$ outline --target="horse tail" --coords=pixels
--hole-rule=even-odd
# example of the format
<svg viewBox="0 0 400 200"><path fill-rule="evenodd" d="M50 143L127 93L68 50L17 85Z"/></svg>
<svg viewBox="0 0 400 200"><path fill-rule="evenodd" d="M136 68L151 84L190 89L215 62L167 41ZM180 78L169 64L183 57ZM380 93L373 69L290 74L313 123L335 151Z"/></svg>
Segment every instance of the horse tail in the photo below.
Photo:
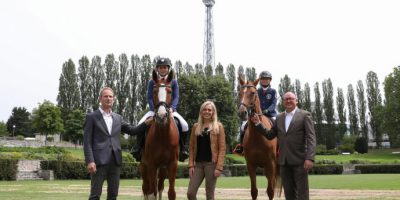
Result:
<svg viewBox="0 0 400 200"><path fill-rule="evenodd" d="M280 168L278 160L279 154L279 148L277 143L276 155L276 159L275 163L276 167L275 182L275 187L276 195L277 193L278 197L281 197L283 187L281 175L280 177Z"/></svg>

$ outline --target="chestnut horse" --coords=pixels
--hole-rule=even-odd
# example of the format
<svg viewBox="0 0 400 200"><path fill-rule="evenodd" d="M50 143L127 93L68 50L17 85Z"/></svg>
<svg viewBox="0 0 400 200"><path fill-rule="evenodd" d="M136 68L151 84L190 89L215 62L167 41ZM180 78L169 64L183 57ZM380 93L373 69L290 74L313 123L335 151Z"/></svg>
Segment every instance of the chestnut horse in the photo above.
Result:
<svg viewBox="0 0 400 200"><path fill-rule="evenodd" d="M171 82L173 75L172 69L169 74L167 80L159 80L154 69L153 71L153 79L155 83L153 93L153 97L155 109L154 121L148 130L145 142L145 146L142 159L140 164L140 168L143 181L142 188L144 199L156 199L158 191L158 199L162 199L162 192L164 188L164 181L167 176L169 181L168 200L176 200L175 181L177 169L179 148L179 139L178 130L169 107L172 99Z"/></svg>
<svg viewBox="0 0 400 200"><path fill-rule="evenodd" d="M279 168L277 160L277 139L270 140L266 139L260 131L250 119L250 116L256 114L259 118L261 123L269 130L271 129L272 125L271 121L267 117L262 114L258 93L256 87L259 81L259 79L253 82L244 80L240 76L240 83L241 87L240 92L240 103L239 112L243 121L247 116L247 127L243 142L243 151L246 162L248 172L251 182L251 195L253 200L257 199L258 191L256 181L256 168L260 167L264 169L264 174L268 181L267 193L270 200L274 198L276 188L279 188Z"/></svg>

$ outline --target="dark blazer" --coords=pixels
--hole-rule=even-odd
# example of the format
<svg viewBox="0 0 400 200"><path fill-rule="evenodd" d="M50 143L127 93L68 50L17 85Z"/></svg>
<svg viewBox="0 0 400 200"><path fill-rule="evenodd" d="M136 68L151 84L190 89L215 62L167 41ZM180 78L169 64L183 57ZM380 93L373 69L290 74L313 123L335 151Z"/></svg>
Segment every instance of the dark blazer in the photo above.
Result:
<svg viewBox="0 0 400 200"><path fill-rule="evenodd" d="M297 109L288 128L288 130L286 133L285 126L285 112L280 113L276 118L276 121L271 131L266 135L269 140L275 137L278 137L279 149L279 164L282 165L288 164L289 165L299 165L304 164L304 160L310 160L314 161L315 153L316 139L314 125L310 112L297 108Z"/></svg>
<svg viewBox="0 0 400 200"><path fill-rule="evenodd" d="M118 114L112 113L113 122L112 127L112 132L110 135L107 128L107 126L99 109L94 112L87 114L84 126L84 152L86 165L87 164L94 161L96 165L104 165L108 163L113 158L111 153L114 153L116 162L120 166L122 162L122 158L120 136L119 134L122 132L131 135L136 135L136 133L144 131L147 126L145 123L140 124L139 126L135 127L124 121L122 117Z"/></svg>

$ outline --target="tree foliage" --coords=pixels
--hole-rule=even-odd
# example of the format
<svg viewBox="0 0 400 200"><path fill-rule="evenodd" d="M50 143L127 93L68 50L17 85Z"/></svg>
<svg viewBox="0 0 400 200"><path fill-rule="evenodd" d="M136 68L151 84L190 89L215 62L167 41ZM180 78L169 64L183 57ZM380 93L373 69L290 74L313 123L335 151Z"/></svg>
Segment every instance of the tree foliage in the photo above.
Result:
<svg viewBox="0 0 400 200"><path fill-rule="evenodd" d="M394 68L392 73L391 73L386 77L384 82L385 100L385 105L381 108L379 113L379 117L383 119L382 127L383 131L388 134L390 143L391 143L392 147L400 147L400 100L400 89L399 91L400 85L400 65L399 67Z"/></svg>
<svg viewBox="0 0 400 200"><path fill-rule="evenodd" d="M378 114L375 110L381 106L382 106L382 98L380 92L379 85L379 81L376 73L371 71L367 74L366 82L367 88L367 94L369 113L370 123L371 130L376 142L377 147L379 148L381 147L382 137L382 133L380 129L380 125L381 123L379 117L378 119Z"/></svg>
<svg viewBox="0 0 400 200"><path fill-rule="evenodd" d="M317 82L314 84L315 104L312 114L315 121L316 135L317 144L321 144L326 145L325 135L324 135L322 126L323 120L323 108L321 102L321 96L318 82Z"/></svg>
<svg viewBox="0 0 400 200"><path fill-rule="evenodd" d="M32 122L35 129L46 136L46 141L48 135L53 135L57 133L60 133L64 131L63 121L61 117L61 112L60 108L54 105L54 104L47 100L46 99L43 103L39 103L38 108L33 110L32 115Z"/></svg>
<svg viewBox="0 0 400 200"><path fill-rule="evenodd" d="M58 106L62 109L63 113L67 113L71 111L80 107L80 94L78 84L78 74L77 76L75 65L71 59L70 59L62 65L62 73L59 80L59 92L57 98Z"/></svg>
<svg viewBox="0 0 400 200"><path fill-rule="evenodd" d="M348 87L347 99L349 116L350 127L350 131L351 135L358 136L359 132L358 123L357 110L354 91L352 84L349 84Z"/></svg>
<svg viewBox="0 0 400 200"><path fill-rule="evenodd" d="M8 133L10 133L11 136L14 131L14 136L20 135L29 136L33 136L30 120L30 114L25 107L15 107L12 109L12 113L11 115L7 121L6 125Z"/></svg>
<svg viewBox="0 0 400 200"><path fill-rule="evenodd" d="M91 108L90 107L93 101L92 98L94 97L91 95L92 85L93 87L92 78L93 78L90 73L90 68L89 59L85 56L81 56L83 57L79 60L78 77L79 78L78 82L81 100L80 106L84 112Z"/></svg>
<svg viewBox="0 0 400 200"><path fill-rule="evenodd" d="M130 96L131 89L130 86L129 66L129 62L128 58L126 54L121 54L119 57L119 64L120 64L118 74L117 72L116 88L116 92L117 108L117 112L121 115L125 117L127 116L125 112L128 103L128 99Z"/></svg>
<svg viewBox="0 0 400 200"><path fill-rule="evenodd" d="M83 130L85 114L82 110L78 109L74 110L68 114L67 119L65 123L65 127L64 136L71 141L76 144L82 143L83 139Z"/></svg>
<svg viewBox="0 0 400 200"><path fill-rule="evenodd" d="M304 95L304 101L303 106L302 106L304 110L306 110L310 112L312 112L311 105L311 96L310 87L308 83L305 83L304 88L303 97Z"/></svg>
<svg viewBox="0 0 400 200"><path fill-rule="evenodd" d="M369 138L368 135L368 127L366 119L366 104L364 88L363 82L360 79L357 83L357 94L358 104L357 108L359 119L361 131L361 136L364 137L367 142Z"/></svg>
<svg viewBox="0 0 400 200"><path fill-rule="evenodd" d="M337 89L336 104L338 116L338 133L336 136L336 141L341 141L347 131L346 121L347 121L346 115L345 104L345 100L342 87Z"/></svg>
<svg viewBox="0 0 400 200"><path fill-rule="evenodd" d="M94 56L92 59L92 61L90 69L90 75L92 78L91 96L92 104L92 110L94 110L98 109L99 105L99 94L101 89L104 85L105 79L104 67L101 63L101 58L98 56Z"/></svg>
<svg viewBox="0 0 400 200"><path fill-rule="evenodd" d="M336 132L335 128L334 107L334 103L333 99L334 95L333 86L330 78L322 82L323 98L323 106L324 114L327 125L327 131L325 132L326 142L326 146L328 150L336 148L335 147L335 132Z"/></svg>

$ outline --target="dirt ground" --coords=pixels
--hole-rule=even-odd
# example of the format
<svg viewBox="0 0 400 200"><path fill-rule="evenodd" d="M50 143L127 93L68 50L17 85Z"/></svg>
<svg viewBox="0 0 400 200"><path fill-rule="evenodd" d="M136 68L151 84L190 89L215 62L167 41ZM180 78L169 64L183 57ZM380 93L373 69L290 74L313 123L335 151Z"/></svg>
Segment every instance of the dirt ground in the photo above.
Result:
<svg viewBox="0 0 400 200"><path fill-rule="evenodd" d="M361 200L359 199L368 200L400 200L400 190L345 190L323 189L310 189L310 199L315 200ZM249 189L216 189L216 199L229 200L245 200L251 199ZM132 188L120 188L120 194L130 195L135 196L142 196L140 188L132 190ZM176 190L178 198L186 199L186 194L187 188L177 187ZM267 195L264 190L259 190L259 194L258 199L268 199ZM205 191L204 188L200 188L197 196L200 199L204 199L205 195ZM280 200L284 200L284 196L282 192L282 196L274 199ZM163 193L164 198L162 199L167 199L166 194L166 190Z"/></svg>

